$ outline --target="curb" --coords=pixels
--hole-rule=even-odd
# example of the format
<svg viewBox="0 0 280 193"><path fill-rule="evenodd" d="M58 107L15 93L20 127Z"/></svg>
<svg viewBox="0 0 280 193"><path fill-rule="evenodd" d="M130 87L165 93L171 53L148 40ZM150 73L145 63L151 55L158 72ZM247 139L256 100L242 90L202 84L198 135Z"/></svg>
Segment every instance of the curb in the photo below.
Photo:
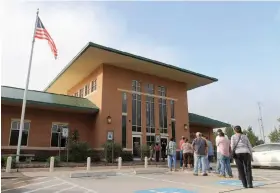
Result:
<svg viewBox="0 0 280 193"><path fill-rule="evenodd" d="M11 176L1 176L1 179L14 179L19 177Z"/></svg>
<svg viewBox="0 0 280 193"><path fill-rule="evenodd" d="M159 169L153 169L149 168L151 169L134 170L134 174L136 175L141 174L163 174L168 172L168 169L163 168Z"/></svg>

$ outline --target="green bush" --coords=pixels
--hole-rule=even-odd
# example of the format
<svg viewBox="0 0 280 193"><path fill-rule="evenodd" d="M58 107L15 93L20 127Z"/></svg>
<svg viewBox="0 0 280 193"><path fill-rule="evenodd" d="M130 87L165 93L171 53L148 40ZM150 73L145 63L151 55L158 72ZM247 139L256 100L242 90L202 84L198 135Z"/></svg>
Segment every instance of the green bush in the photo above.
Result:
<svg viewBox="0 0 280 193"><path fill-rule="evenodd" d="M141 148L141 158L143 161L146 156L149 157L150 157L150 146L146 145L142 145Z"/></svg>
<svg viewBox="0 0 280 193"><path fill-rule="evenodd" d="M112 142L107 142L103 145L105 158L106 161L111 163L112 161L121 156L122 150L122 146L119 144ZM113 151L112 150L113 148ZM113 156L112 154L113 153Z"/></svg>
<svg viewBox="0 0 280 193"><path fill-rule="evenodd" d="M126 162L130 161L133 161L133 155L131 151L123 151L121 154L122 160L123 162L128 161Z"/></svg>
<svg viewBox="0 0 280 193"><path fill-rule="evenodd" d="M59 156L55 156L54 159L54 167L57 167L58 166L60 161L59 160ZM47 163L49 167L50 165L50 161L51 157L50 156L47 160Z"/></svg>
<svg viewBox="0 0 280 193"><path fill-rule="evenodd" d="M101 157L100 152L96 151L92 149L89 150L89 155L91 158L91 162L97 162L101 161Z"/></svg>
<svg viewBox="0 0 280 193"><path fill-rule="evenodd" d="M6 167L7 160L8 156L1 156L1 167ZM16 156L11 156L12 158L12 162L11 167L12 169L16 168Z"/></svg>
<svg viewBox="0 0 280 193"><path fill-rule="evenodd" d="M41 162L46 162L46 161L49 157L49 155L40 153L41 154L35 154L34 161Z"/></svg>
<svg viewBox="0 0 280 193"><path fill-rule="evenodd" d="M89 157L91 154L92 150L88 144L89 143L83 142L78 142L70 144L69 145L69 161L78 162L86 162L88 156Z"/></svg>

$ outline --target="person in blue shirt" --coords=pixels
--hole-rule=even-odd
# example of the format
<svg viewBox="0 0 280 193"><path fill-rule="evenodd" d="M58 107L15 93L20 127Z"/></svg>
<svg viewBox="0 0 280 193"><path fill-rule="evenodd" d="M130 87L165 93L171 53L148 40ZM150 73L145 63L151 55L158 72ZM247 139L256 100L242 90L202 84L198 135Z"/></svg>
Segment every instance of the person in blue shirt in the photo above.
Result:
<svg viewBox="0 0 280 193"><path fill-rule="evenodd" d="M208 151L208 160L206 160L206 167L208 171L212 170L211 166L210 165L210 164L213 160L214 154L214 150L212 142L207 138L209 137L205 137L206 141L207 141Z"/></svg>

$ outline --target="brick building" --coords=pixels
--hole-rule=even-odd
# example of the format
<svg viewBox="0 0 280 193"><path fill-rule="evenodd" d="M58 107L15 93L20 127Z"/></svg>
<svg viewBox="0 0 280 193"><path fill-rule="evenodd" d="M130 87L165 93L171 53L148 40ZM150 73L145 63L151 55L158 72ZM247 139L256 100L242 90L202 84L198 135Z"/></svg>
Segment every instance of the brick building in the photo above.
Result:
<svg viewBox="0 0 280 193"><path fill-rule="evenodd" d="M80 141L87 141L93 148L98 149L107 141L109 135L113 134L114 141L121 144L127 151L132 151L135 157L139 156L136 150L138 145L153 143L158 140L167 141L172 136L178 140L182 135L193 139L193 134L199 130L211 139L213 138L213 128L229 126L228 124L188 112L188 100L187 91L215 82L217 79L152 60L117 50L92 43L88 43L81 51L49 85L43 92L28 90L27 104L22 142L22 151L48 151L57 152L59 143L63 148L66 139L58 137L58 128L68 127L70 131L79 130ZM2 152L15 152L17 143L23 94L24 89L2 86L1 100L2 104L1 120L1 146Z"/></svg>

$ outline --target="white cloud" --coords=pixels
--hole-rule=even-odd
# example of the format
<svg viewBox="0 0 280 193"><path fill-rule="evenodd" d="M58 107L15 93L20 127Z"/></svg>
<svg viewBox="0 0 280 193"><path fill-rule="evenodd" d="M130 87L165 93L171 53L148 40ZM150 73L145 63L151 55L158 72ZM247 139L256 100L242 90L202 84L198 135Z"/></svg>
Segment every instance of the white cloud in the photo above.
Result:
<svg viewBox="0 0 280 193"><path fill-rule="evenodd" d="M40 7L40 17L45 26L55 41L59 55L59 59L55 61L46 41L36 40L29 89L43 90L50 82L80 50L86 43L90 41L143 56L172 64L178 65L182 62L187 63L187 61L181 59L180 49L155 43L152 38L144 34L130 34L126 24L126 20L121 14L97 5L92 6L92 2L55 2L47 3L10 1L0 1L0 10L1 28L0 33L2 41L1 76L2 85L6 85L24 88L26 77L31 46L31 40L34 27L36 9ZM259 93L241 90L234 88L220 80L220 82L189 92L189 101L190 111L196 113L208 116L235 124L240 124L244 126L252 125L258 135L258 111L256 102L251 95L262 95ZM269 129L276 124L276 115L280 114L275 110L280 108L279 101L275 101L271 100L266 97L264 101L263 113L264 117L264 126ZM240 95L234 93L236 93L243 93Z"/></svg>
<svg viewBox="0 0 280 193"><path fill-rule="evenodd" d="M143 35L139 35L131 37L128 32L125 20L117 13L112 10L108 10L104 7L98 6L88 2L79 3L71 2L49 3L19 2L15 3L12 1L5 5L4 18L4 36L2 44L3 48L2 69L2 85L9 85L24 88L30 53L32 36L34 28L36 9L40 8L39 16L55 42L58 50L58 60L54 60L49 47L46 41L36 40L35 44L30 81L30 89L42 90L80 50L89 41L116 48L136 54L171 63L179 60L176 56L176 52L171 48L153 43L153 41Z"/></svg>

